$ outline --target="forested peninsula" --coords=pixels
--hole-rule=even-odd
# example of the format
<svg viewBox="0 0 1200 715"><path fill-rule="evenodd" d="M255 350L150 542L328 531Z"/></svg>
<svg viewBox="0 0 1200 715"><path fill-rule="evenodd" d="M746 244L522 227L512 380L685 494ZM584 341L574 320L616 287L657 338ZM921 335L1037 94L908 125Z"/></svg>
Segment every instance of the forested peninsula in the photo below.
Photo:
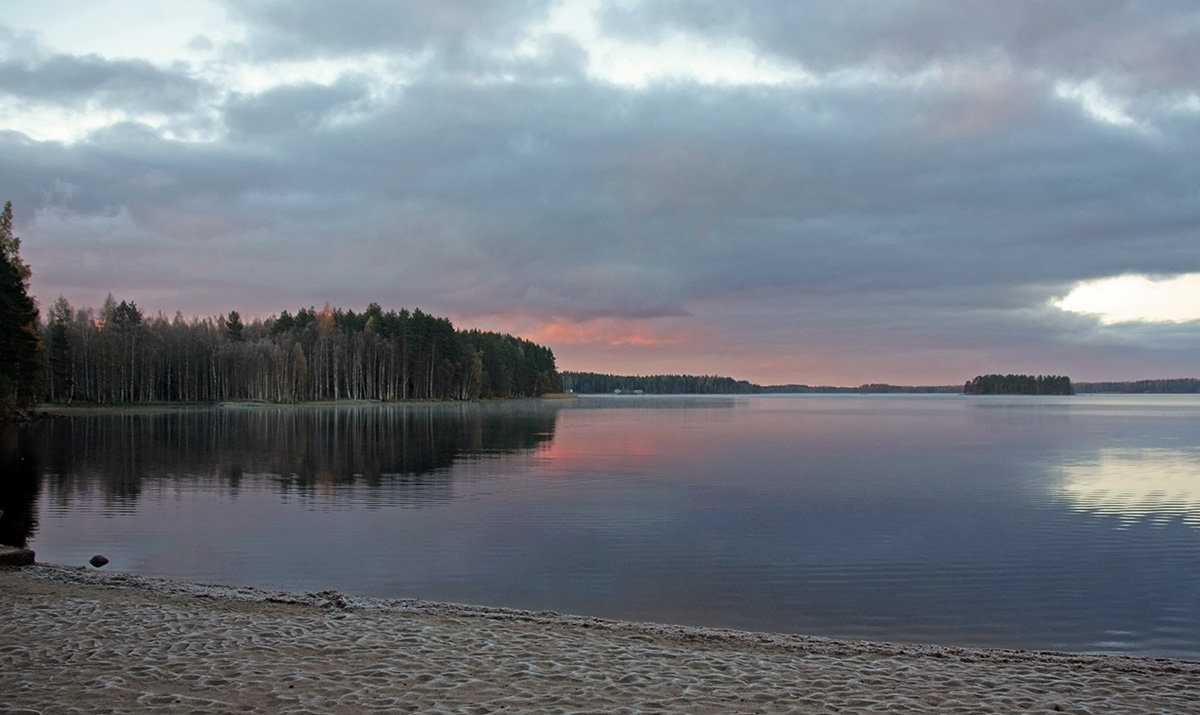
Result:
<svg viewBox="0 0 1200 715"><path fill-rule="evenodd" d="M279 403L337 400L462 400L485 398L531 397L562 390L551 349L506 334L456 329L449 319L414 310L385 310L375 302L361 312L326 306L320 310L310 307L244 323L237 311L213 318L145 316L135 303L110 297L99 310L74 308L59 297L40 326L45 371L44 398L51 403L108 405L159 402L261 401Z"/></svg>

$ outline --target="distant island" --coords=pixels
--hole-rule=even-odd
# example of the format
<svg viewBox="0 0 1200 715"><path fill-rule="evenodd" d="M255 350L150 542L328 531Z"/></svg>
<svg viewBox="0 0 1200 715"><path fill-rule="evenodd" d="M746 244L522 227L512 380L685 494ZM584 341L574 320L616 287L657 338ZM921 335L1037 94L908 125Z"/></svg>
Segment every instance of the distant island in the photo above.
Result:
<svg viewBox="0 0 1200 715"><path fill-rule="evenodd" d="M990 395L1074 395L1075 390L1069 377L1063 376L1046 376L989 374L975 377L964 385L963 394Z"/></svg>

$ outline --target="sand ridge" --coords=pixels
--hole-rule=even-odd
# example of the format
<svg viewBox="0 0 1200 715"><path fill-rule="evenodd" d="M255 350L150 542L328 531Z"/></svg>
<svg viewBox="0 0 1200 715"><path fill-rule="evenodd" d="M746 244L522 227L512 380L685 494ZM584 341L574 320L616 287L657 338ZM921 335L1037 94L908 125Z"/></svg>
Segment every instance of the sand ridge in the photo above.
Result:
<svg viewBox="0 0 1200 715"><path fill-rule="evenodd" d="M282 713L423 712L967 712L1200 713L1200 662L1157 659L871 643L797 636L614 621L549 613L404 600L358 598L330 591L303 594L175 581L43 564L0 571L4 615L0 627L0 712L278 712Z"/></svg>

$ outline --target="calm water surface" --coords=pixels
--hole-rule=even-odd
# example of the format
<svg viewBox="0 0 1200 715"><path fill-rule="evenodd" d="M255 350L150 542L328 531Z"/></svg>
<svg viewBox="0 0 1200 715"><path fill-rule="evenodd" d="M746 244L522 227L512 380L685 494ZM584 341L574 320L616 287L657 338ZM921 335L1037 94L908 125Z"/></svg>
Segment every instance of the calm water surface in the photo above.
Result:
<svg viewBox="0 0 1200 715"><path fill-rule="evenodd" d="M296 590L336 589L359 595L425 598L633 619L883 640L1160 655L1200 659L1200 402L1197 396L1012 397L808 395L716 398L627 396L484 404L231 408L54 418L5 442L6 471L12 473L0 537L27 541L42 561L82 565L95 552L113 560L108 568L158 576Z"/></svg>

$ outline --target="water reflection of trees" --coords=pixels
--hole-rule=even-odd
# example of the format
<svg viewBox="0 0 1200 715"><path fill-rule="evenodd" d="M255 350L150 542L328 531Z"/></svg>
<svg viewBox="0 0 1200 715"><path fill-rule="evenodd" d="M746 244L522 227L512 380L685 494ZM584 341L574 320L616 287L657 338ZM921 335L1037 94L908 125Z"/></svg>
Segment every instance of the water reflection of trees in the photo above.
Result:
<svg viewBox="0 0 1200 715"><path fill-rule="evenodd" d="M28 539L36 527L36 504L38 489L37 455L30 437L31 426L25 425L0 424L0 513L0 544L25 547Z"/></svg>
<svg viewBox="0 0 1200 715"><path fill-rule="evenodd" d="M553 437L557 410L535 404L523 407L518 403L476 403L468 404L223 408L167 411L156 413L101 414L51 418L40 424L38 438L48 502L65 506L75 494L100 492L110 505L135 502L149 483L190 484L235 493L247 478L274 480L282 490L304 492L361 485L373 490L421 492L420 502L450 497L451 482L445 471L460 459L518 452L535 448Z"/></svg>

